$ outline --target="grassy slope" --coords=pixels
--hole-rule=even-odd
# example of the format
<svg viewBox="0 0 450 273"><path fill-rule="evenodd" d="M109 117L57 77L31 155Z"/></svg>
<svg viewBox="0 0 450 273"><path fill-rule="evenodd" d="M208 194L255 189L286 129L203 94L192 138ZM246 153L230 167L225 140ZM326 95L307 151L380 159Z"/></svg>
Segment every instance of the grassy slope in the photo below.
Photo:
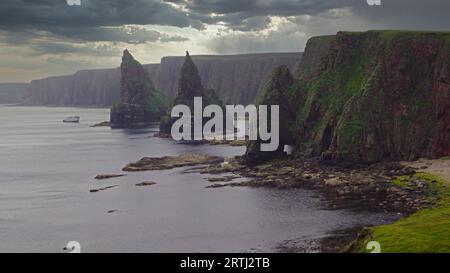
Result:
<svg viewBox="0 0 450 273"><path fill-rule="evenodd" d="M433 208L425 209L418 212L393 224L380 226L369 229L368 235L360 242L357 248L358 252L365 252L365 247L368 241L378 241L381 245L381 251L384 253L450 253L450 184L434 175L426 173L420 173L415 176L421 179L427 181L427 195L435 204ZM400 177L392 182L402 187L406 187L407 181L407 177Z"/></svg>

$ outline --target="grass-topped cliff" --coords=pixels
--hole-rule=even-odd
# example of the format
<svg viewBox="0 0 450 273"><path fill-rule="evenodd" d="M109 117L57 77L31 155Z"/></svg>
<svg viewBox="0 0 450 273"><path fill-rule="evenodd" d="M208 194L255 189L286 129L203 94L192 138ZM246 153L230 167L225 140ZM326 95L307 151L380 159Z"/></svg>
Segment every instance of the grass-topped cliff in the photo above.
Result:
<svg viewBox="0 0 450 273"><path fill-rule="evenodd" d="M308 43L294 82L282 88L273 88L273 84L269 84L261 102L265 104L279 104L272 97L287 97L296 99L283 100L281 109L295 109L293 114L287 112L289 124L287 142L296 146L298 155L307 156L320 156L325 160L365 163L371 163L383 160L411 160L421 157L434 157L450 155L450 32L380 31L367 32L340 32L336 35L312 38ZM272 79L272 83L279 80L276 72Z"/></svg>

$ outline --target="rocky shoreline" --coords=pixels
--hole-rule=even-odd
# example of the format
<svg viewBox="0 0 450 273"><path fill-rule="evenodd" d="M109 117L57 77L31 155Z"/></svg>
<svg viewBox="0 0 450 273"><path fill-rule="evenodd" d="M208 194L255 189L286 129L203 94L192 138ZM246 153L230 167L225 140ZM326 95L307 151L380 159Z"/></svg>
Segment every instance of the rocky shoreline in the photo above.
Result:
<svg viewBox="0 0 450 273"><path fill-rule="evenodd" d="M265 187L282 189L301 188L316 190L324 196L325 205L330 209L349 209L361 211L393 213L398 216L388 220L385 224L391 224L401 219L405 219L419 211L434 207L443 196L435 189L439 187L439 181L431 177L426 171L435 168L434 165L439 164L439 160L433 162L428 160L412 162L385 162L369 165L332 165L324 164L318 159L291 159L276 160L262 165L250 166L242 164L240 159L236 158L227 164L211 165L202 169L200 172L215 175L226 174L225 178L230 177L230 172L235 176L247 177L251 180L241 182L215 183L207 188L236 187ZM305 241L296 243L295 240L281 243L275 251L282 252L321 252L328 253L360 251L362 242L371 236L371 231L366 227L362 226L349 229L336 231L321 239L312 240L305 249ZM217 177L214 181L220 181Z"/></svg>
<svg viewBox="0 0 450 273"><path fill-rule="evenodd" d="M330 209L352 208L387 211L407 215L431 205L430 201L425 198L426 182L419 179L411 179L406 188L394 183L397 177L413 176L420 170L394 162L388 162L364 166L324 165L314 159L294 159L276 160L262 165L248 166L240 163L239 159L235 159L225 164L213 164L201 169L201 173L214 175L232 173L241 177L248 177L250 181L240 182L233 182L216 184L214 188L225 187L237 187L241 186L252 187L266 187L283 189L298 188L307 188L321 191L330 202Z"/></svg>
<svg viewBox="0 0 450 273"><path fill-rule="evenodd" d="M163 170L181 167L193 167L186 171L198 172L211 175L205 179L212 184L205 188L217 189L224 187L247 187L262 188L260 187L283 189L301 188L319 191L324 197L326 208L331 210L346 209L373 212L384 212L395 213L399 219L410 215L418 211L432 206L434 201L428 197L428 183L417 174L430 167L430 163L416 164L412 167L400 162L385 162L369 165L333 165L321 163L320 159L289 158L274 160L267 163L252 166L246 165L240 156L226 161L222 157L194 154L186 154L178 156L169 156L157 158L144 158L123 168L124 172ZM359 237L364 229L364 227L341 231L337 231L329 236L313 243L315 246L313 251L324 252L338 252L345 251L349 245ZM312 251L295 245L295 241L280 244L278 251L283 252L299 252ZM245 181L234 182L240 178L245 178Z"/></svg>

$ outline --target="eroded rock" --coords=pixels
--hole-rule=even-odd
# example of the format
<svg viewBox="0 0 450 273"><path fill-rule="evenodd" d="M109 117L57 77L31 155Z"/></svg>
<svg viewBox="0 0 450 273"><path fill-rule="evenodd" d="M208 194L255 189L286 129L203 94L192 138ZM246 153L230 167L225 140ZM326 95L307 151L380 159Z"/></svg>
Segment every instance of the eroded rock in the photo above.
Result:
<svg viewBox="0 0 450 273"><path fill-rule="evenodd" d="M168 156L157 158L145 157L138 161L137 162L128 164L127 166L123 168L123 171L132 172L139 171L162 170L177 168L182 167L198 165L205 164L212 164L222 162L223 158L217 156L213 156L197 154L185 154L178 156Z"/></svg>
<svg viewBox="0 0 450 273"><path fill-rule="evenodd" d="M126 176L126 174L100 174L96 176L95 179L100 180L102 180L114 178Z"/></svg>

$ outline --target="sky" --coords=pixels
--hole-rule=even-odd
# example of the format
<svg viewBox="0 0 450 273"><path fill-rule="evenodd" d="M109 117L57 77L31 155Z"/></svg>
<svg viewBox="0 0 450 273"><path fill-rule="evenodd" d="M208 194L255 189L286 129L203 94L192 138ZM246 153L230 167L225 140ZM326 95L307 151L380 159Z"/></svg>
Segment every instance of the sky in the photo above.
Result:
<svg viewBox="0 0 450 273"><path fill-rule="evenodd" d="M309 37L333 34L341 30L354 31L364 31L372 29L402 29L450 31L450 0L381 0L381 6L369 6L366 0L0 0L0 82L24 82L49 76L69 74L84 69L119 67L122 51L126 48L142 63L158 63L163 56L182 56L187 49L192 54L229 54L275 52L302 52ZM78 1L81 5L72 5Z"/></svg>

